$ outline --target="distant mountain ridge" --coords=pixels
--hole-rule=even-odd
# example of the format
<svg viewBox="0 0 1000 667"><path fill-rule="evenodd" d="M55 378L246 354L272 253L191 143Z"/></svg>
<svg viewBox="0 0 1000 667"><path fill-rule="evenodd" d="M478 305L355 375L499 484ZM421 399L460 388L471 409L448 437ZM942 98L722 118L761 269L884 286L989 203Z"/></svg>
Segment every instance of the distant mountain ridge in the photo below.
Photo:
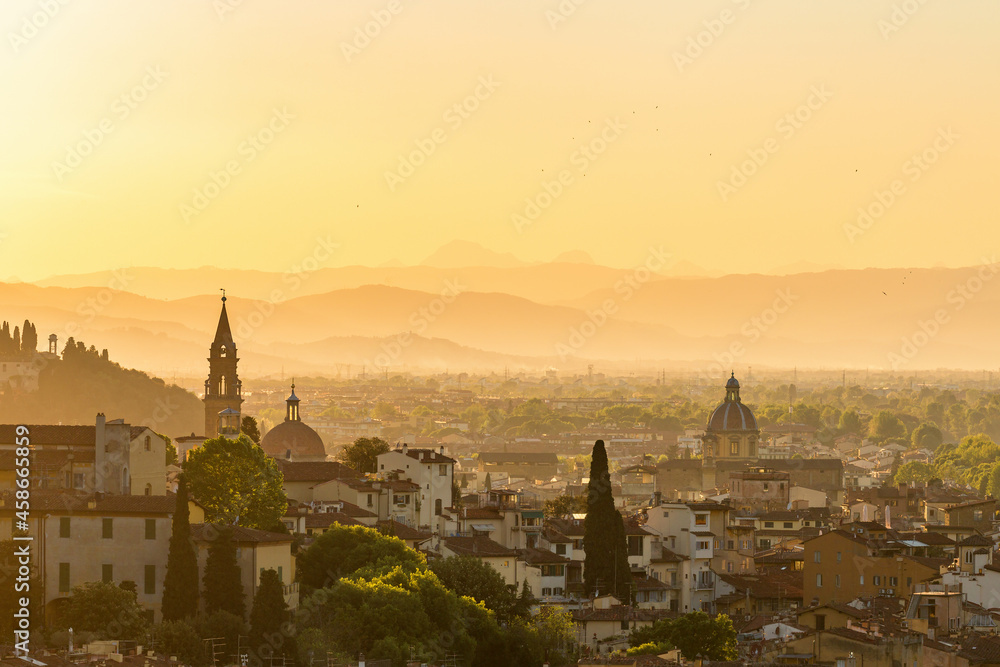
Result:
<svg viewBox="0 0 1000 667"><path fill-rule="evenodd" d="M668 365L718 375L722 367L753 365L847 368L931 368L983 369L1000 366L1000 351L995 344L995 315L1000 299L1000 282L976 277L992 268L831 270L788 275L730 275L718 277L654 277L636 284L634 272L592 265L555 263L508 268L437 269L432 267L323 269L303 280L297 293L286 288L280 303L234 296L250 285L261 292L275 274L210 270L200 278L210 293L223 284L230 290L230 316L245 368L262 375L283 368L325 373L344 364L374 363L382 345L407 335L412 341L388 359L390 368L417 370L452 368L473 362L483 368L509 363L525 369L580 368L593 361L645 366ZM121 363L161 373L166 369L202 371L204 354L218 315L219 301L215 294L166 299L94 287L42 287L30 284L0 284L0 299L8 319L37 321L42 341L52 331L64 338L70 322L82 330L84 340L114 350ZM163 269L134 269L128 287L137 290L165 276ZM374 282L322 290L328 284L357 282L376 275L411 286ZM180 271L184 289L195 287L196 274Z"/></svg>

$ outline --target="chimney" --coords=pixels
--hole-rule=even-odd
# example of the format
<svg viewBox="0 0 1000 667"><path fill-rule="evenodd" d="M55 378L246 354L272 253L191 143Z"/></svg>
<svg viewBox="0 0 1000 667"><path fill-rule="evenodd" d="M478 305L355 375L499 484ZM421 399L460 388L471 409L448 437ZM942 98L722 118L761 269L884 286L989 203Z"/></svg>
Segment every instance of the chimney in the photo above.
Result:
<svg viewBox="0 0 1000 667"><path fill-rule="evenodd" d="M104 413L98 413L96 417L95 436L95 461L93 469L93 489L105 489L104 479L107 472L105 455L107 443L106 426L106 419Z"/></svg>
<svg viewBox="0 0 1000 667"><path fill-rule="evenodd" d="M401 450L403 454L407 454L408 450L408 447L406 443L404 442L402 445L402 450Z"/></svg>
<svg viewBox="0 0 1000 667"><path fill-rule="evenodd" d="M440 455L443 456L444 456L445 452L445 449L443 445L441 445L439 451Z"/></svg>

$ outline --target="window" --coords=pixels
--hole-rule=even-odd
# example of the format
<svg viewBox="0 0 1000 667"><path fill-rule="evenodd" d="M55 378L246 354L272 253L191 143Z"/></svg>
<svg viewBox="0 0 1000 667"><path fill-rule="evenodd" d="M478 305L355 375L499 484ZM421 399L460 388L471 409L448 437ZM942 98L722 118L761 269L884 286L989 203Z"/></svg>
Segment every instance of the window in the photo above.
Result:
<svg viewBox="0 0 1000 667"><path fill-rule="evenodd" d="M561 587L557 587L553 588L553 594L556 596L561 596L563 593L563 588Z"/></svg>
<svg viewBox="0 0 1000 667"><path fill-rule="evenodd" d="M439 467L439 476L447 476L447 465L445 464L440 464Z"/></svg>
<svg viewBox="0 0 1000 667"><path fill-rule="evenodd" d="M837 553L836 551L836 562L841 562L842 558L842 554L839 550Z"/></svg>
<svg viewBox="0 0 1000 667"><path fill-rule="evenodd" d="M551 596L552 592L552 589L547 587L543 587L542 590L542 595L545 596Z"/></svg>
<svg viewBox="0 0 1000 667"><path fill-rule="evenodd" d="M440 516L443 512L443 503L442 499L435 499L435 515Z"/></svg>
<svg viewBox="0 0 1000 667"><path fill-rule="evenodd" d="M643 536L628 536L628 556L643 556Z"/></svg>
<svg viewBox="0 0 1000 667"><path fill-rule="evenodd" d="M823 585L822 573L817 573L816 578L816 587L822 587Z"/></svg>
<svg viewBox="0 0 1000 667"><path fill-rule="evenodd" d="M373 494L368 493L370 494L367 494L367 506L372 508L373 504Z"/></svg>
<svg viewBox="0 0 1000 667"><path fill-rule="evenodd" d="M669 518L669 511L663 511L663 518Z"/></svg>
<svg viewBox="0 0 1000 667"><path fill-rule="evenodd" d="M144 571L144 594L156 594L156 565L146 565Z"/></svg>
<svg viewBox="0 0 1000 667"><path fill-rule="evenodd" d="M695 526L707 526L708 522L708 514L695 514Z"/></svg>
<svg viewBox="0 0 1000 667"><path fill-rule="evenodd" d="M872 577L873 585L878 587L881 583L881 578L879 575L875 575Z"/></svg>
<svg viewBox="0 0 1000 667"><path fill-rule="evenodd" d="M978 522L983 520L983 511L981 510L974 510L973 515L973 517L974 521Z"/></svg>
<svg viewBox="0 0 1000 667"><path fill-rule="evenodd" d="M113 564L102 564L102 582L107 583L113 582Z"/></svg>
<svg viewBox="0 0 1000 667"><path fill-rule="evenodd" d="M817 631L821 631L825 630L825 615L821 614L815 614L815 628Z"/></svg>
<svg viewBox="0 0 1000 667"><path fill-rule="evenodd" d="M145 438L144 443L144 448L146 452L150 452L151 450L151 437L147 435Z"/></svg>
<svg viewBox="0 0 1000 667"><path fill-rule="evenodd" d="M59 593L70 593L70 564L64 562L59 564Z"/></svg>
<svg viewBox="0 0 1000 667"><path fill-rule="evenodd" d="M907 577L906 581L906 585L907 587L911 587L912 585L912 577Z"/></svg>
<svg viewBox="0 0 1000 667"><path fill-rule="evenodd" d="M759 547L761 550L768 549L771 547L771 543L770 539L760 539L759 542Z"/></svg>
<svg viewBox="0 0 1000 667"><path fill-rule="evenodd" d="M836 588L840 588L841 586L841 578L840 574L836 574L835 577L834 583Z"/></svg>
<svg viewBox="0 0 1000 667"><path fill-rule="evenodd" d="M565 555L566 553L566 545L564 544L557 544L556 547L556 551L555 553L559 555Z"/></svg>
<svg viewBox="0 0 1000 667"><path fill-rule="evenodd" d="M733 550L734 548L734 540L728 540L727 543L727 549L729 550Z"/></svg>
<svg viewBox="0 0 1000 667"><path fill-rule="evenodd" d="M764 523L764 527L767 528L773 528L774 526L774 522L772 521L765 521Z"/></svg>
<svg viewBox="0 0 1000 667"><path fill-rule="evenodd" d="M102 539L113 539L113 519L109 518L104 518L102 521Z"/></svg>
<svg viewBox="0 0 1000 667"><path fill-rule="evenodd" d="M821 552L817 550L818 551L814 551L814 562L817 563L821 563Z"/></svg>
<svg viewBox="0 0 1000 667"><path fill-rule="evenodd" d="M784 526L785 529L789 529L793 528L793 523L791 522L784 522L783 526Z"/></svg>
<svg viewBox="0 0 1000 667"><path fill-rule="evenodd" d="M144 495L147 496L151 496L152 494L152 485L148 483L145 486L144 491Z"/></svg>
<svg viewBox="0 0 1000 667"><path fill-rule="evenodd" d="M706 550L710 549L711 542L707 541L696 541L696 550Z"/></svg>
<svg viewBox="0 0 1000 667"><path fill-rule="evenodd" d="M894 587L898 585L898 578L896 577L889 577L889 586Z"/></svg>
<svg viewBox="0 0 1000 667"><path fill-rule="evenodd" d="M156 519L145 519L145 540L156 540Z"/></svg>
<svg viewBox="0 0 1000 667"><path fill-rule="evenodd" d="M393 495L393 502L398 505L409 504L409 495Z"/></svg>
<svg viewBox="0 0 1000 667"><path fill-rule="evenodd" d="M865 583L865 579L864 575L860 575L859 580L859 584L863 587Z"/></svg>
<svg viewBox="0 0 1000 667"><path fill-rule="evenodd" d="M734 456L739 455L739 442L736 440L732 440L730 443L730 454Z"/></svg>
<svg viewBox="0 0 1000 667"><path fill-rule="evenodd" d="M69 517L61 517L59 526L59 538L67 538L71 537L71 526Z"/></svg>
<svg viewBox="0 0 1000 667"><path fill-rule="evenodd" d="M766 492L769 490L769 484L766 482L764 482L763 485L763 491Z"/></svg>

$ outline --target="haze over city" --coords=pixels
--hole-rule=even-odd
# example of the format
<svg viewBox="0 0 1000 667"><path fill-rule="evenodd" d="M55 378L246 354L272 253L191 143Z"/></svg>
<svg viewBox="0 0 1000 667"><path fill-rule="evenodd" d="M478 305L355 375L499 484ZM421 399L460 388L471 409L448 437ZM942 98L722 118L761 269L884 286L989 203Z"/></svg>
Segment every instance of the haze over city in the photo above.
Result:
<svg viewBox="0 0 1000 667"><path fill-rule="evenodd" d="M537 0L487 3L464 0L3 0L0 16L0 667L95 665L130 667L693 667L786 665L995 667L1000 664L1000 227L995 222L1000 2L916 0Z"/></svg>

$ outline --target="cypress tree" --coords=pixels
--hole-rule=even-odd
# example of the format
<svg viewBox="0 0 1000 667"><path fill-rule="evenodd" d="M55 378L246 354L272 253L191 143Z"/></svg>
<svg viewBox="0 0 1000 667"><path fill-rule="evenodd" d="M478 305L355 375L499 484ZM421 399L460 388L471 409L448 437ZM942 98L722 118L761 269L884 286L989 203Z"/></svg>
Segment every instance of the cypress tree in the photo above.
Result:
<svg viewBox="0 0 1000 667"><path fill-rule="evenodd" d="M588 490L584 540L585 559L584 564L584 589L589 596L595 590L602 594L612 594L624 604L630 604L632 597L632 578L628 558L628 550L623 520L619 511L615 508L611 485L607 454L603 440L597 440L593 449Z"/></svg>
<svg viewBox="0 0 1000 667"><path fill-rule="evenodd" d="M285 637L281 632L283 624L289 620L288 606L284 599L282 582L278 579L278 574L273 568L261 571L259 584L250 615L250 642L261 658L265 658L271 655L288 655L294 642L294 637Z"/></svg>
<svg viewBox="0 0 1000 667"><path fill-rule="evenodd" d="M216 534L209 547L203 580L206 613L210 614L220 610L228 612L245 619L245 606L241 572L237 559L236 546L233 536L233 526L215 526Z"/></svg>
<svg viewBox="0 0 1000 667"><path fill-rule="evenodd" d="M197 557L190 533L188 498L186 482L183 476L179 478L175 512L172 518L172 531L169 546L162 601L162 612L164 620L173 621L196 616L198 609L199 587Z"/></svg>

